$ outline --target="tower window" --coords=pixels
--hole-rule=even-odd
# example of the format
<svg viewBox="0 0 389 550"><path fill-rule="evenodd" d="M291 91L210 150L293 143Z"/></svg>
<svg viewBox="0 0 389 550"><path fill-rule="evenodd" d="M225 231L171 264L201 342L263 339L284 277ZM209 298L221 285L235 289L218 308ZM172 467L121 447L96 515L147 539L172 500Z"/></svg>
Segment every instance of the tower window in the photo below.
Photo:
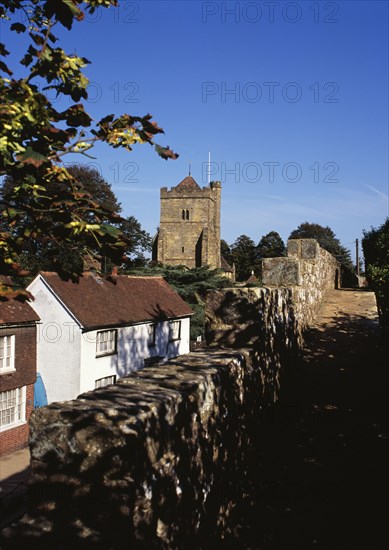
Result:
<svg viewBox="0 0 389 550"><path fill-rule="evenodd" d="M189 220L189 211L188 209L184 210L183 208L182 213L182 219L185 220Z"/></svg>
<svg viewBox="0 0 389 550"><path fill-rule="evenodd" d="M186 220L189 220L189 210L186 210Z"/></svg>
<svg viewBox="0 0 389 550"><path fill-rule="evenodd" d="M182 247L182 253L184 253L185 249L184 251L184 247Z"/></svg>
<svg viewBox="0 0 389 550"><path fill-rule="evenodd" d="M185 220L185 210L182 210L182 219Z"/></svg>

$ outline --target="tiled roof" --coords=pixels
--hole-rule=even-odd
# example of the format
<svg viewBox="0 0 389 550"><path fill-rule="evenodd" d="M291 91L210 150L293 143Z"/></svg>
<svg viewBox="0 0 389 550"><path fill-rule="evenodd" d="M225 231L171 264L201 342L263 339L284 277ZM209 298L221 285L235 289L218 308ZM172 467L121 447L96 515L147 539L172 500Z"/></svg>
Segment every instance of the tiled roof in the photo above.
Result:
<svg viewBox="0 0 389 550"><path fill-rule="evenodd" d="M176 190L183 191L188 191L201 190L201 188L191 176L186 176L175 188Z"/></svg>
<svg viewBox="0 0 389 550"><path fill-rule="evenodd" d="M247 280L246 283L258 283L259 281L257 277L256 277L254 273L253 272Z"/></svg>
<svg viewBox="0 0 389 550"><path fill-rule="evenodd" d="M8 300L0 300L0 325L5 324L10 324L29 323L39 321L39 317L27 302L22 302L13 298Z"/></svg>
<svg viewBox="0 0 389 550"><path fill-rule="evenodd" d="M233 270L224 257L225 256L221 256L221 269L225 271L226 272L233 272Z"/></svg>
<svg viewBox="0 0 389 550"><path fill-rule="evenodd" d="M91 273L84 273L77 283L62 280L56 273L42 272L41 276L81 324L85 328L92 328L106 326L117 326L147 321L153 321L192 315L193 312L186 302L174 291L162 277L135 277L122 275L116 276L100 277Z"/></svg>
<svg viewBox="0 0 389 550"><path fill-rule="evenodd" d="M40 320L38 316L35 312L25 300L9 299L0 299L0 324L14 324L35 322ZM13 286L12 279L8 276L0 275L0 283L6 286Z"/></svg>

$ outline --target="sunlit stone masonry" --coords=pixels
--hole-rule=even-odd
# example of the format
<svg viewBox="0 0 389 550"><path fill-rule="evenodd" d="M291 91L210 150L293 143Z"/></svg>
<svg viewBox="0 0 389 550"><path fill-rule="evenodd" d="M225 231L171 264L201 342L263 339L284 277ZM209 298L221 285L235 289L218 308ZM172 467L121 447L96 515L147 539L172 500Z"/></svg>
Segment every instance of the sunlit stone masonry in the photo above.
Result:
<svg viewBox="0 0 389 550"><path fill-rule="evenodd" d="M277 400L284 377L292 376L297 368L303 330L313 319L326 289L342 284L339 264L313 241L296 241L288 244L289 257L264 261L264 278L268 286L263 288L235 288L209 292L206 309L208 349L178 357L162 365L145 367L113 385L83 394L76 400L53 404L34 411L31 418L30 437L32 475L29 493L29 512L15 525L4 530L2 536L2 549L18 549L28 545L42 549L90 549L159 548L163 549L206 548L210 540L220 540L228 533L230 512L237 501L263 413Z"/></svg>

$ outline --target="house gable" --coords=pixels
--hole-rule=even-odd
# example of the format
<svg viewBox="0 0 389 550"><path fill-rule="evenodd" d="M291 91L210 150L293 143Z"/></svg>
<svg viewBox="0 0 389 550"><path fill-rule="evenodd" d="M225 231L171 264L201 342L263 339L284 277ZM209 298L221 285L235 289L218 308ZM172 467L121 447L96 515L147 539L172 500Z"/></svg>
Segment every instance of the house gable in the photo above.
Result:
<svg viewBox="0 0 389 550"><path fill-rule="evenodd" d="M191 316L193 311L168 284L162 277L148 277L116 276L100 277L91 273L86 273L80 278L78 284L63 280L55 273L44 272L39 275L46 285L50 287L58 299L77 320L84 330L92 330L101 327L114 327L181 317Z"/></svg>
<svg viewBox="0 0 389 550"><path fill-rule="evenodd" d="M37 369L41 375L46 389L49 402L66 400L69 394L71 395L80 393L80 374L81 338L80 323L42 277L38 275L29 286L28 291L35 297L31 305L41 318L41 322L38 327Z"/></svg>
<svg viewBox="0 0 389 550"><path fill-rule="evenodd" d="M101 277L87 272L78 283L61 280L58 274L43 272L33 281L28 289L35 298L34 307L42 319L42 334L38 347L38 366L46 387L49 402L72 399L82 392L94 389L98 384L122 377L144 366L145 360L156 358L165 359L189 352L189 338L191 309L167 283L162 277L139 277L119 276ZM171 340L171 323L178 320L180 325L179 339ZM150 346L150 325L155 326L155 342Z"/></svg>

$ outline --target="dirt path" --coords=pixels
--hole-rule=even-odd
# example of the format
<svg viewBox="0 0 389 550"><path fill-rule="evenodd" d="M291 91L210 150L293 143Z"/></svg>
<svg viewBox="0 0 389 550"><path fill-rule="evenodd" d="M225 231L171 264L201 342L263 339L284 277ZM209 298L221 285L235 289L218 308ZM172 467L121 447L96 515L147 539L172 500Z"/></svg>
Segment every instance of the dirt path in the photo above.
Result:
<svg viewBox="0 0 389 550"><path fill-rule="evenodd" d="M225 547L266 550L270 549L377 550L388 548L388 519L387 384L382 351L379 346L379 331L374 293L360 290L329 291L316 323L306 336L306 346L303 363L298 375L287 384L282 398L258 434L257 446L260 450L253 460L251 477L240 504L236 508L236 527Z"/></svg>

